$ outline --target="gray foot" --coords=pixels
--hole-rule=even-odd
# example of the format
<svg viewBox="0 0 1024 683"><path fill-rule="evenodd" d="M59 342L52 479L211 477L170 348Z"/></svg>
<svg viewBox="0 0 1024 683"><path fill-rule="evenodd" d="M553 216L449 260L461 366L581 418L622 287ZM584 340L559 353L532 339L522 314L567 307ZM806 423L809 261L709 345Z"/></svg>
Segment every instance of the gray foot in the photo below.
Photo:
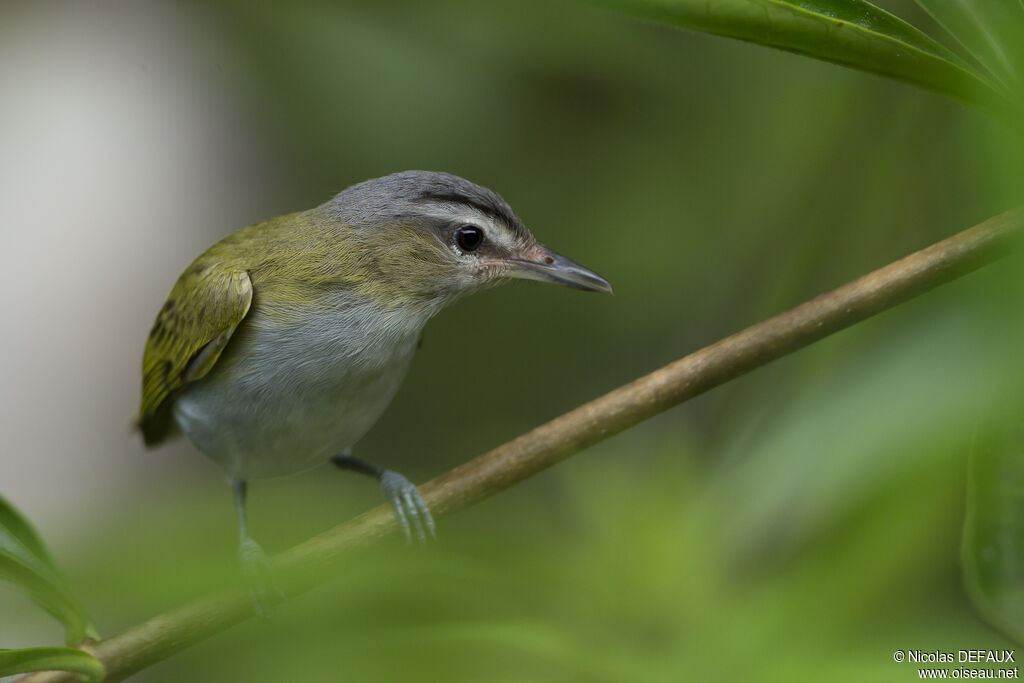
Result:
<svg viewBox="0 0 1024 683"><path fill-rule="evenodd" d="M407 541L411 543L413 532L421 543L426 543L428 533L431 538L436 538L435 523L428 507L415 485L402 475L393 471L385 470L379 475L382 491L393 507L400 522Z"/></svg>
<svg viewBox="0 0 1024 683"><path fill-rule="evenodd" d="M266 620L272 615L275 605L284 598L284 593L274 579L269 558L259 545L252 538L245 538L240 542L239 553L243 575L256 616Z"/></svg>

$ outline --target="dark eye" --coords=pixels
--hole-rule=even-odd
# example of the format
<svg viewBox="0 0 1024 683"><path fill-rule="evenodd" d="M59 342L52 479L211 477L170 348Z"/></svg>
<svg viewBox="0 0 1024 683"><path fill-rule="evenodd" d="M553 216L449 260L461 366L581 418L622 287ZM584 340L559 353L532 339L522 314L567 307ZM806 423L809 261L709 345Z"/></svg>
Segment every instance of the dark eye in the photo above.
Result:
<svg viewBox="0 0 1024 683"><path fill-rule="evenodd" d="M455 237L457 244L463 251L470 252L475 250L482 244L484 237L484 233L482 229L474 225L465 225L457 229Z"/></svg>

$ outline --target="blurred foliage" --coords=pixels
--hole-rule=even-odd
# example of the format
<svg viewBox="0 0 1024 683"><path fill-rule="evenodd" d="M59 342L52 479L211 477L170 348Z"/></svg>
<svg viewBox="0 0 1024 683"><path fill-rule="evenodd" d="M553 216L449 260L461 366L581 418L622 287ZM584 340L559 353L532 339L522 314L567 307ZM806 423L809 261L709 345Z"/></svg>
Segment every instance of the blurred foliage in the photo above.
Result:
<svg viewBox="0 0 1024 683"><path fill-rule="evenodd" d="M95 626L73 596L65 578L36 532L27 520L6 500L0 495L0 579L15 584L27 592L35 602L65 626L67 644L79 643L87 638L99 638Z"/></svg>
<svg viewBox="0 0 1024 683"><path fill-rule="evenodd" d="M919 4L956 40L978 67L973 68L916 28L862 0L771 0L767 2L720 2L713 5L698 1L629 0L615 3L638 15L686 27L772 46L884 75L978 104L998 116L1008 127L1000 137L1019 160L1022 151L1024 83L1024 4L1008 0L980 3L940 0L918 0ZM963 560L969 593L991 623L1024 644L1024 600L1021 596L1024 582L1024 494L1021 418L1024 402L1014 394L1006 407L981 395L951 413L950 420L972 414L987 427L972 455L969 505L964 531ZM1013 183L1020 181L1019 161L1001 168ZM905 408L894 414L903 425L913 419ZM886 433L886 448L895 447L893 428ZM1000 421L985 421L986 415L999 413ZM859 443L858 460L863 461L863 447L870 444ZM841 469L832 461L830 471Z"/></svg>
<svg viewBox="0 0 1024 683"><path fill-rule="evenodd" d="M235 226L317 203L348 183L406 168L447 169L500 191L542 241L604 274L617 287L614 299L530 286L505 287L464 301L429 326L424 347L393 407L356 452L422 480L658 365L1019 203L1020 156L999 125L936 95L788 54L674 30L575 3L351 2L219 2L182 5L190 20L215 26L236 62L210 62L208 78L239 101L239 122L276 156L277 194L257 196ZM630 680L907 680L913 665L892 663L894 649L1006 648L1007 642L971 612L958 567L968 445L977 425L1006 409L1020 383L1019 262L1004 262L880 316L625 433L479 507L441 521L439 544L421 553L396 542L360 552L333 584L288 604L270 623L248 623L136 676L139 681ZM237 576L230 496L211 465L203 477L147 497L128 491L91 515L90 541L68 551L74 581L110 633ZM373 485L338 473L317 473L252 485L251 526L265 548L277 551L378 501ZM936 27L915 4L893 1L885 7L934 35ZM214 49L198 40L181 48L201 60ZM951 24L937 2L923 3L943 25Z"/></svg>
<svg viewBox="0 0 1024 683"><path fill-rule="evenodd" d="M0 581L6 581L25 591L36 603L64 625L66 632L65 639L68 644L80 643L87 638L99 638L96 628L72 594L67 581L34 528L7 500L0 496ZM90 681L99 680L103 675L103 667L92 655L72 648L47 647L49 648L0 649L0 676L33 671L63 669L84 672Z"/></svg>
<svg viewBox="0 0 1024 683"><path fill-rule="evenodd" d="M910 24L864 0L727 0L710 3L699 0L604 0L610 5L643 17L687 28L749 41L864 70L944 93L967 102L988 102L1002 99L997 85L945 47Z"/></svg>
<svg viewBox="0 0 1024 683"><path fill-rule="evenodd" d="M1024 641L1024 587L1021 582L1024 577L1024 514L1024 431L1020 428L1022 416L1015 411L1014 420L1008 419L980 432L973 445L970 462L967 516L964 535L963 562L969 588L975 601L989 620L1020 642ZM1020 407L1020 401L1012 406Z"/></svg>
<svg viewBox="0 0 1024 683"><path fill-rule="evenodd" d="M989 73L994 80L1008 93L1021 97L1024 57L1024 21L1021 16L1022 10L1021 4L1006 0L997 0L990 2L964 2L960 0L917 0L918 4L924 8L973 59Z"/></svg>

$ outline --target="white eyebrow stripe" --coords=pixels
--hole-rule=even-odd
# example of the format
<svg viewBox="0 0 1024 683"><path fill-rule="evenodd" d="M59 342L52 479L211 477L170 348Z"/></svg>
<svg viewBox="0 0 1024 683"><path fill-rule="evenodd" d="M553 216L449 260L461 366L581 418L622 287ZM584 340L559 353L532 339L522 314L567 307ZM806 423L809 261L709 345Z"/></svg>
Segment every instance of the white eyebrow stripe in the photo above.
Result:
<svg viewBox="0 0 1024 683"><path fill-rule="evenodd" d="M516 236L504 223L481 211L471 207L449 203L451 207L458 206L459 210L443 213L437 212L428 214L430 218L441 221L449 221L455 223L463 222L480 226L485 231L485 239L489 240L499 246L510 250L516 247L518 243Z"/></svg>
<svg viewBox="0 0 1024 683"><path fill-rule="evenodd" d="M506 249L510 250L515 247L516 243L515 237L507 227L502 222L489 219L488 225L484 226L485 234L485 238Z"/></svg>

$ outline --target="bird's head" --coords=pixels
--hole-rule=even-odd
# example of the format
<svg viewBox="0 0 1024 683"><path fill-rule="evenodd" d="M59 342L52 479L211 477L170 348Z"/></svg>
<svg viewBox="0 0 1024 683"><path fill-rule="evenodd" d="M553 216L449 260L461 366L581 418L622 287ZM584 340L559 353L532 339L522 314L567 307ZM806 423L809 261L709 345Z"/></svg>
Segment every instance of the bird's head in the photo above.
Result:
<svg viewBox="0 0 1024 683"><path fill-rule="evenodd" d="M335 223L352 231L359 241L363 270L373 281L369 287L387 297L447 300L508 279L531 279L560 284L582 290L612 292L610 284L594 272L538 243L503 199L492 191L446 172L407 171L362 182L346 189L319 208Z"/></svg>

